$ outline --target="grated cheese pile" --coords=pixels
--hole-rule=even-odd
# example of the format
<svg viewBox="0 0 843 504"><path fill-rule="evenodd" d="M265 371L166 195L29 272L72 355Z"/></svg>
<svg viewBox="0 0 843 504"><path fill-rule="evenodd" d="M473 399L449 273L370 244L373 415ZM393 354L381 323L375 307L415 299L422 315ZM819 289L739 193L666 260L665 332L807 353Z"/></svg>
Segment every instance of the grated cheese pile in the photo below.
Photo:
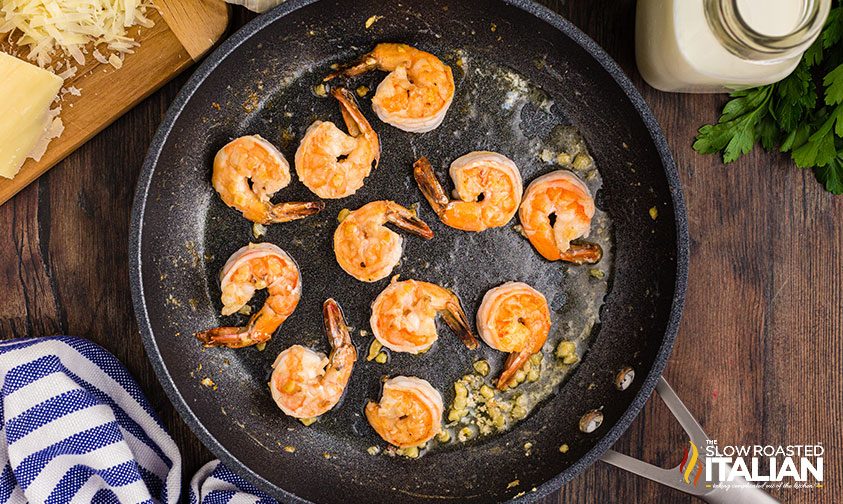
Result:
<svg viewBox="0 0 843 504"><path fill-rule="evenodd" d="M152 7L150 0L2 0L0 11L0 33L11 33L19 29L20 35L14 42L24 51L21 55L43 67L51 66L54 56L71 57L80 65L84 65L89 48L94 46L93 57L101 63L108 62L117 68L122 65L122 57L139 44L127 34L127 30L136 24L150 29L154 24L146 15L147 9ZM104 48L107 54L102 54Z"/></svg>

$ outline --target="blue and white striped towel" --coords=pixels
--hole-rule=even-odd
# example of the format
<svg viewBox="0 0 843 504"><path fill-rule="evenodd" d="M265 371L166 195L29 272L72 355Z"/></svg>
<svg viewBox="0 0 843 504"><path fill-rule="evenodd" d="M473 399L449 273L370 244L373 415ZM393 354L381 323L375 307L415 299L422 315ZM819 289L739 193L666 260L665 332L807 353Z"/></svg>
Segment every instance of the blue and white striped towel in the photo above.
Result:
<svg viewBox="0 0 843 504"><path fill-rule="evenodd" d="M178 449L125 367L106 351L87 340L69 337L12 340L0 343L0 450L0 502L7 503L142 503L178 503L181 495L181 459ZM256 503L276 502L214 460L201 469L192 480L187 498L191 504Z"/></svg>
<svg viewBox="0 0 843 504"><path fill-rule="evenodd" d="M196 473L191 481L189 504L273 504L277 501L266 495L250 483L234 473L216 459L210 462L204 466Z"/></svg>

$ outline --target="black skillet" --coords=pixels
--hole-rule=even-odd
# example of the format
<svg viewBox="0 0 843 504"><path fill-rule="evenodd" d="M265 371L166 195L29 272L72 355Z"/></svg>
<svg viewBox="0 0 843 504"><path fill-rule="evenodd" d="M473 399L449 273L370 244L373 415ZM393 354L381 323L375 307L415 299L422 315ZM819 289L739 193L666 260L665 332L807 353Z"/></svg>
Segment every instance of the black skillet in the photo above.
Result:
<svg viewBox="0 0 843 504"><path fill-rule="evenodd" d="M587 36L547 9L525 0L426 0L369 4L353 0L290 0L244 27L207 58L175 100L153 142L139 180L133 211L130 253L134 305L149 356L168 395L195 434L230 467L282 500L325 502L503 501L526 491L525 499L537 499L569 481L608 449L631 423L652 391L670 353L680 315L687 270L687 225L677 174L664 139L647 106L617 65ZM370 302L388 281L364 285L341 272L332 255L331 238L338 211L376 199L393 199L408 205L420 201L420 213L437 235L429 243L407 236L403 261L394 273L448 285L456 290L472 315L486 289L508 280L525 281L544 291L554 306L554 339L564 321L582 309L582 301L565 289L587 269L543 261L511 225L479 234L462 233L441 225L412 182L411 164L420 154L430 157L444 181L444 169L455 157L477 148L501 151L518 162L526 183L555 167L539 160L541 146L559 124L574 124L584 137L604 180L596 195L598 207L611 218L604 262L609 291L588 341L588 352L563 385L510 432L431 452L416 460L367 454L368 446L384 446L361 415L366 400L378 398L381 375L407 374L426 378L442 392L447 405L453 398L453 383L480 356L499 366L503 356L485 346L470 353L444 326L433 350L423 356L393 355L386 366L359 360L343 402L309 429L280 413L271 400L265 385L274 355L295 342L326 352L327 343L321 331L320 309L323 299L334 296L344 308L361 356L372 338L359 335L367 326ZM383 140L382 163L358 193L342 201L329 201L323 215L272 227L262 239L279 245L299 261L305 288L300 306L264 350L203 349L191 333L222 324L242 323L246 317L221 318L217 274L227 256L253 239L249 223L223 205L209 184L212 156L232 137L257 132L277 145L290 161L304 129L316 118L341 122L336 103L311 92L332 64L357 57L381 41L402 41L438 54L456 69L457 89L454 103L441 127L422 136L401 132L378 121L366 97L360 105ZM583 413L600 409L605 421L588 435L578 428ZM314 197L296 180L276 197L288 200L308 200ZM625 391L615 388L615 375L626 366L635 369L635 380ZM530 85L502 79L509 71L523 76ZM374 88L382 73L354 82Z"/></svg>

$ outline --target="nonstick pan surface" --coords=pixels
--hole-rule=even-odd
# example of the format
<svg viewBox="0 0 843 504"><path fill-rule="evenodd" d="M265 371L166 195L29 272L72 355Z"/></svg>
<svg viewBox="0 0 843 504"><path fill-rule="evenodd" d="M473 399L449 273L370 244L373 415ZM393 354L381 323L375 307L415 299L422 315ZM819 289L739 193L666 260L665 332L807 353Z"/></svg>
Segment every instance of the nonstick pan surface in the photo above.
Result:
<svg viewBox="0 0 843 504"><path fill-rule="evenodd" d="M139 180L134 204L130 252L133 298L147 352L167 393L191 429L226 464L282 500L324 502L487 502L521 496L534 500L574 477L618 439L648 398L671 350L680 314L687 269L687 229L678 178L664 139L644 102L614 62L584 34L548 10L528 1L438 0L366 4L352 0L290 0L237 32L205 61L175 100L154 140ZM365 361L370 303L389 280L364 285L342 272L333 256L331 240L338 212L379 198L414 204L437 235L429 242L406 236L404 255L394 274L448 285L458 293L472 319L485 291L507 280L525 281L543 291L554 307L552 339L589 304L571 287L589 279L585 268L544 261L514 229L515 224L481 233L463 233L441 225L412 181L411 163L420 155L428 156L444 182L448 163L468 151L486 149L504 153L518 163L526 183L556 167L540 159L563 125L574 125L584 138L602 177L590 180L606 230L594 238L604 244L605 299L598 288L599 321L587 333L587 353L559 389L510 432L431 452L416 460L367 453L368 446L385 446L362 416L366 400L378 398L381 376L404 374L426 378L442 393L447 406L453 398L453 384L480 357L489 359L497 371L504 356L484 346L471 353L442 325L436 346L424 356L393 354L386 366ZM298 261L304 281L302 302L265 350L203 349L192 333L210 327L243 323L246 317L220 317L218 272L229 255L254 239L250 224L220 201L209 183L213 154L233 137L257 132L277 145L290 161L307 126L316 118L341 123L337 103L312 92L332 64L353 59L382 41L402 41L439 55L456 69L457 96L443 124L432 132L414 136L383 124L371 113L370 94L359 103L383 141L382 163L353 197L328 202L324 213L298 222L270 226L262 240L280 245ZM334 296L343 308L360 355L344 400L310 428L284 416L271 400L266 384L274 356L295 342L327 352L321 325L321 302ZM276 196L280 200L309 200L315 197L296 179ZM588 435L578 428L582 414L600 409L605 422ZM636 372L632 385L622 392L615 387L615 374L629 366ZM353 82L374 89L383 73Z"/></svg>

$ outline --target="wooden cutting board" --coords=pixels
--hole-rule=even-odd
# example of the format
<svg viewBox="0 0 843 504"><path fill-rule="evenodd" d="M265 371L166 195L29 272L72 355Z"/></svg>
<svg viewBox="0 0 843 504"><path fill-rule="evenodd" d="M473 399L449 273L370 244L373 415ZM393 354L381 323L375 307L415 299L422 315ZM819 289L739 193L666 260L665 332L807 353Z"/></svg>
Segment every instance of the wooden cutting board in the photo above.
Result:
<svg viewBox="0 0 843 504"><path fill-rule="evenodd" d="M126 55L122 68L118 70L107 64L98 63L93 57L87 56L85 66L79 66L75 76L65 80L64 88L76 87L81 92L78 97L66 92L62 104L61 116L65 129L61 136L51 141L46 152L39 161L28 160L13 180L0 177L0 205L6 201L162 85L201 58L225 33L229 19L229 6L221 0L153 0L158 10L149 13L156 26L150 28L134 28L130 33L140 44L133 54ZM9 43L4 41L0 46L0 51L11 52Z"/></svg>

